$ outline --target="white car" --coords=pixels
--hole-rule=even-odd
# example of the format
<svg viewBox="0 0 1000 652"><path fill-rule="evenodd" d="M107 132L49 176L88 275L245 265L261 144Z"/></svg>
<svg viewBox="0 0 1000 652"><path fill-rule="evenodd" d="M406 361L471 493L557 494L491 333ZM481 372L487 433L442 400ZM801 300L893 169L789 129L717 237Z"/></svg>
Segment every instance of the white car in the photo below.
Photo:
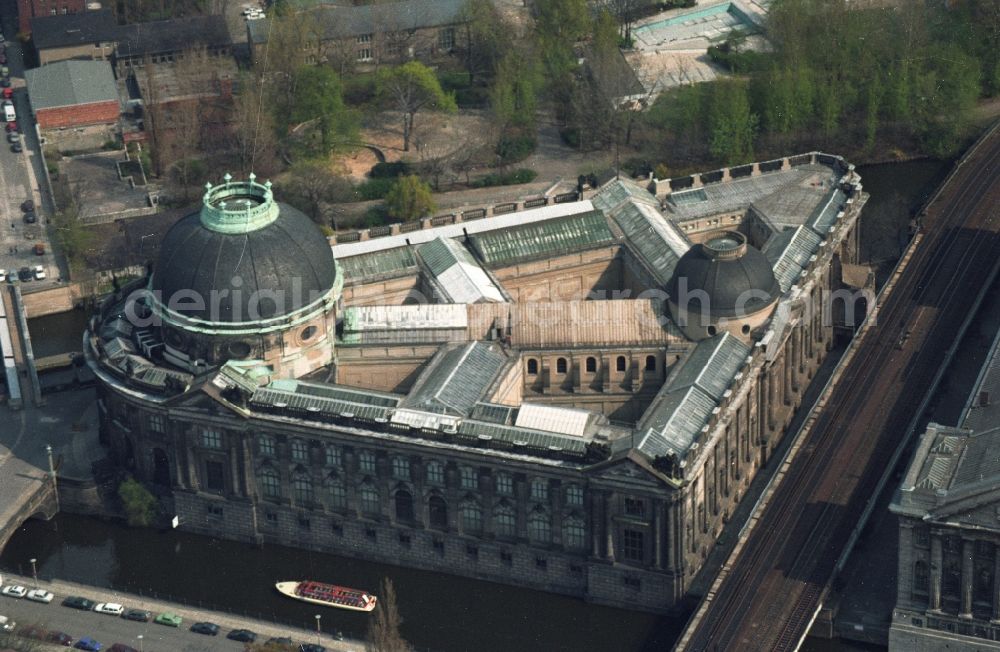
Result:
<svg viewBox="0 0 1000 652"><path fill-rule="evenodd" d="M119 616L123 613L124 609L123 605L116 603L99 603L92 609L96 612L111 615Z"/></svg>
<svg viewBox="0 0 1000 652"><path fill-rule="evenodd" d="M16 622L5 616L0 615L0 629L7 632L12 631L16 626Z"/></svg>
<svg viewBox="0 0 1000 652"><path fill-rule="evenodd" d="M5 596L17 598L22 598L26 595L27 591L25 587L18 585L8 585L3 587L0 591Z"/></svg>
<svg viewBox="0 0 1000 652"><path fill-rule="evenodd" d="M45 603L51 603L55 595L43 589L33 589L26 594L26 598L33 601Z"/></svg>
<svg viewBox="0 0 1000 652"><path fill-rule="evenodd" d="M5 269L0 268L0 282L2 282L6 279L7 273Z"/></svg>
<svg viewBox="0 0 1000 652"><path fill-rule="evenodd" d="M47 277L43 265L37 265L33 267L34 278L37 280L43 280Z"/></svg>

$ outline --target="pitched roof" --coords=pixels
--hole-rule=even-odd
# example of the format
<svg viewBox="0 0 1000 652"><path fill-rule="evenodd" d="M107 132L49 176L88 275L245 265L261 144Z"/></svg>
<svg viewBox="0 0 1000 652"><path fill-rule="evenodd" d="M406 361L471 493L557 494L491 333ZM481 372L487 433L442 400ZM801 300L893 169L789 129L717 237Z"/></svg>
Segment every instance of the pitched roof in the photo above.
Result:
<svg viewBox="0 0 1000 652"><path fill-rule="evenodd" d="M463 416L470 414L477 402L481 400L507 359L497 346L481 342L472 342L465 345L445 345L432 360L427 368L417 380L413 389L404 402L403 407L424 411Z"/></svg>
<svg viewBox="0 0 1000 652"><path fill-rule="evenodd" d="M195 46L228 46L232 42L224 16L218 15L205 15L180 18L121 26L116 52L118 56L133 56L183 50Z"/></svg>
<svg viewBox="0 0 1000 652"><path fill-rule="evenodd" d="M66 60L27 70L25 74L32 108L36 111L48 108L63 107L120 100L110 64L106 61Z"/></svg>
<svg viewBox="0 0 1000 652"><path fill-rule="evenodd" d="M461 11L466 0L402 0L397 2L377 3L343 7L335 6L322 6L310 10L316 21L322 28L323 38L331 40L371 34L378 30L397 32L456 24L460 22ZM264 43L268 38L270 18L249 22L248 34L251 41L256 44Z"/></svg>
<svg viewBox="0 0 1000 652"><path fill-rule="evenodd" d="M504 302L505 298L502 292L465 247L453 239L440 237L430 242L422 244L417 247L419 255L442 293L453 303L471 304L485 301L490 302Z"/></svg>
<svg viewBox="0 0 1000 652"><path fill-rule="evenodd" d="M471 243L488 267L498 267L512 264L519 261L549 256L566 254L575 251L593 248L613 243L615 239L602 212L598 211L590 211L541 222L511 226L470 236Z"/></svg>
<svg viewBox="0 0 1000 652"><path fill-rule="evenodd" d="M87 44L91 43L115 41L119 36L119 28L110 9L102 9L95 11L87 11L82 13L35 17L30 22L33 42L37 50Z"/></svg>

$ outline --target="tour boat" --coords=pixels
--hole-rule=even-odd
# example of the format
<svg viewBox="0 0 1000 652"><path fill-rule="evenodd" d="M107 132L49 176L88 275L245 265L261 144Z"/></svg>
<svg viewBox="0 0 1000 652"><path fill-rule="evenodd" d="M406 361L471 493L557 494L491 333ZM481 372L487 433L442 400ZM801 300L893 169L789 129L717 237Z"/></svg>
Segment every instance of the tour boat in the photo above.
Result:
<svg viewBox="0 0 1000 652"><path fill-rule="evenodd" d="M369 612L374 609L376 602L375 596L361 590L311 581L287 581L275 583L277 590L288 597L311 603L351 610Z"/></svg>

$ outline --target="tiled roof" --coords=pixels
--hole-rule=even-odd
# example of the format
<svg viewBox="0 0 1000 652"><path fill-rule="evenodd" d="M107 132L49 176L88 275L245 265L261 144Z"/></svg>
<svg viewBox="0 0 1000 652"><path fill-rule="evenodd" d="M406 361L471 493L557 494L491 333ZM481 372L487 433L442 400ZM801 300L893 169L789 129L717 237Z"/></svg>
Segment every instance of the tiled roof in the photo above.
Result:
<svg viewBox="0 0 1000 652"><path fill-rule="evenodd" d="M231 45L232 41L223 15L205 15L180 18L121 26L116 51L117 56L135 56L184 50L196 46L221 47Z"/></svg>
<svg viewBox="0 0 1000 652"><path fill-rule="evenodd" d="M110 63L103 61L66 60L27 70L25 74L32 108L36 111L47 108L66 107L102 102L120 101Z"/></svg>
<svg viewBox="0 0 1000 652"><path fill-rule="evenodd" d="M498 346L482 342L472 342L464 345L446 345L438 352L418 379L403 404L404 408L462 416L470 414L477 402L482 399L507 359Z"/></svg>
<svg viewBox="0 0 1000 652"><path fill-rule="evenodd" d="M499 267L530 259L563 254L610 244L615 240L604 216L600 211L590 211L566 217L490 231L477 234L470 238L473 246L489 267Z"/></svg>
<svg viewBox="0 0 1000 652"><path fill-rule="evenodd" d="M32 39L35 47L38 51L55 48L116 41L120 32L111 9L94 10L81 13L35 17L30 20Z"/></svg>

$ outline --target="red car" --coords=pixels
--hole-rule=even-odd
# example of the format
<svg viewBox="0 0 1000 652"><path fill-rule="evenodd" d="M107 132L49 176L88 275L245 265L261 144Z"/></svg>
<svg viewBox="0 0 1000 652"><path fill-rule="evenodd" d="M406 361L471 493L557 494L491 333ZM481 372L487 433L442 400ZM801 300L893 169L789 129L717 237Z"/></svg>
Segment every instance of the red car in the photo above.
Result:
<svg viewBox="0 0 1000 652"><path fill-rule="evenodd" d="M8 133L14 132L18 130L18 125L15 121L11 121L6 123L6 127L5 128Z"/></svg>
<svg viewBox="0 0 1000 652"><path fill-rule="evenodd" d="M73 638L63 632L55 631L50 631L47 637L47 641L64 646L71 646L73 642Z"/></svg>
<svg viewBox="0 0 1000 652"><path fill-rule="evenodd" d="M3 98L6 99L11 99L13 95L13 88L8 87L3 89Z"/></svg>

